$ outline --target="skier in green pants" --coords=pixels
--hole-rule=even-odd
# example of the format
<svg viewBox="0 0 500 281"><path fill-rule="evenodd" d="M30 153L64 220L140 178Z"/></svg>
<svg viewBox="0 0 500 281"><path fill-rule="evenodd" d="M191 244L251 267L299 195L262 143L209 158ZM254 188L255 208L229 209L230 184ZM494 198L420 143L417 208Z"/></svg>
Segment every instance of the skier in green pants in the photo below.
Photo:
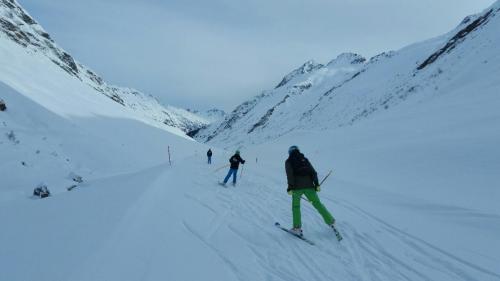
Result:
<svg viewBox="0 0 500 281"><path fill-rule="evenodd" d="M292 195L292 202L293 224L292 232L298 235L303 235L302 230L300 205L302 194L307 198L321 215L326 224L333 228L334 226L335 220L330 213L321 202L317 194L320 190L320 187L316 171L308 160L299 150L298 146L291 146L289 149L289 157L285 162L285 167L287 176L288 186L287 190L288 194Z"/></svg>

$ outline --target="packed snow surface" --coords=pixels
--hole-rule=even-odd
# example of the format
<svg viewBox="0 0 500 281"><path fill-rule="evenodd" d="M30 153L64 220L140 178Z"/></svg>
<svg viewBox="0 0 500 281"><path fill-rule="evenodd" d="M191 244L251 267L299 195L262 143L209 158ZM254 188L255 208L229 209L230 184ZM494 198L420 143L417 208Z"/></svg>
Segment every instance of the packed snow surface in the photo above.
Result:
<svg viewBox="0 0 500 281"><path fill-rule="evenodd" d="M439 163L439 150L443 148L440 139L424 138L416 142L410 139L411 133L405 134L406 141L390 135L391 131L379 127L369 132L374 138L363 139L365 128L323 133L296 133L293 143L299 143L322 177L333 167L334 173L323 185L320 197L334 215L345 240L338 243L333 234L307 202L302 205L304 234L317 244L311 246L275 228L273 224L278 221L285 225L291 225L291 200L287 193L283 165L289 140L279 140L273 144L241 151L246 164L240 168L238 185L225 188L217 184L226 173L226 169L216 170L227 163L228 153L214 148L214 165L206 165L205 150L195 148L178 154L172 166L165 162L135 172L91 178L71 192L61 191L46 199L30 200L27 193L1 205L0 217L4 226L0 234L2 249L0 261L5 266L1 273L8 280L104 280L403 280L500 280L498 235L500 230L500 215L493 199L498 197L498 190L473 192L466 190L480 187L480 178L499 168L498 164L484 171L478 168L467 167L460 159L461 154L475 152L469 148L459 153L453 148L444 149L443 153L454 156L449 163ZM455 191L431 190L422 183L433 182L448 185L465 178L447 179L448 174L460 174L465 168L476 182L474 186L459 185ZM469 193L477 204L474 208L457 203L457 197L465 202ZM466 145L470 140L465 139L454 146ZM408 179L402 180L411 170L415 174ZM422 152L424 140L430 152ZM420 185L411 181L420 178ZM307 142L314 137L318 142Z"/></svg>
<svg viewBox="0 0 500 281"><path fill-rule="evenodd" d="M492 129L500 120L498 95L471 96L464 93L435 99L432 104L409 104L397 111L344 128L320 132L300 131L265 144L240 149L246 164L240 168L238 185L225 188L218 185L227 171L226 164L231 152L214 148L213 165L206 165L206 147L137 122L99 117L72 120L62 119L21 98L1 114L8 126L15 123L14 131L19 144L4 137L0 146L7 161L2 163L0 216L3 226L0 233L2 276L6 280L336 280L499 280L500 220L498 178L500 132ZM291 199L286 193L284 166L287 148L296 143L311 161L322 177L332 168L334 173L323 185L320 197L333 214L344 237L340 243L311 206L304 200L302 208L304 234L317 245L311 246L277 229L273 224L291 225ZM29 197L36 179L46 181L54 195L44 200ZM85 181L72 191L64 189L72 182L66 175L73 171L83 175ZM28 108L33 114L14 115L18 103ZM116 129L107 134L108 127L131 129L139 135ZM38 130L26 131L21 125L35 124ZM9 101L17 93L3 87ZM169 165L166 147L169 143L173 156ZM462 115L464 108L470 108L474 114ZM56 131L46 123L58 122ZM32 150L21 150L22 145L31 146ZM25 160L28 166L21 165L18 160ZM64 163L67 154L72 163ZM123 145L112 145L116 139ZM444 114L450 118L437 119Z"/></svg>

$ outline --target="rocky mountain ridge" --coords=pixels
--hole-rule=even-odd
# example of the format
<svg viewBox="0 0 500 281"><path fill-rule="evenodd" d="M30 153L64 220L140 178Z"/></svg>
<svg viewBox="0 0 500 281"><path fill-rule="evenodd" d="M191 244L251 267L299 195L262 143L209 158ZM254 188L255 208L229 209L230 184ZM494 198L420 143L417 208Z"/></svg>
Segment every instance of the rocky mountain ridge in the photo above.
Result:
<svg viewBox="0 0 500 281"><path fill-rule="evenodd" d="M106 96L117 103L134 111L146 119L155 123L162 124L178 128L187 132L206 126L209 122L203 118L185 110L161 104L155 97L140 92L134 89L120 87L107 84L104 79L95 73L94 71L75 60L72 56L57 45L51 37L22 7L16 0L0 0L0 36L4 36L17 44L32 54L44 56L60 68L69 75L92 88L99 93Z"/></svg>

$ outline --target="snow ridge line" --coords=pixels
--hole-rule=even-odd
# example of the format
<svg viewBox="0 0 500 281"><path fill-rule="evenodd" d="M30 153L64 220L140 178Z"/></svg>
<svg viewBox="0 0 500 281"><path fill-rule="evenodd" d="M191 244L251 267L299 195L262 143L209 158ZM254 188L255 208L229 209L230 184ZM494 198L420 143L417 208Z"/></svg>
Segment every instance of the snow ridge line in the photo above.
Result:
<svg viewBox="0 0 500 281"><path fill-rule="evenodd" d="M493 9L490 9L487 13L481 16L477 19L458 32L455 36L448 41L446 45L439 50L433 54L420 65L417 68L417 70L421 70L425 68L433 63L442 55L447 52L448 54L452 50L459 44L466 39L468 35L485 24L486 24L489 18L493 14Z"/></svg>

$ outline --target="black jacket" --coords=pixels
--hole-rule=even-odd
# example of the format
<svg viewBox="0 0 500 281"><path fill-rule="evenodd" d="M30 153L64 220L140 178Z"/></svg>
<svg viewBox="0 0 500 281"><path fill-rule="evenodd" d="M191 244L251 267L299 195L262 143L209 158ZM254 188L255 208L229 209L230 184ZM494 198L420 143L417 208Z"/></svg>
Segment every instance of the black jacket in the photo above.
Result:
<svg viewBox="0 0 500 281"><path fill-rule="evenodd" d="M288 188L293 190L300 189L314 188L319 185L318 176L317 178L317 173L310 162L301 153L297 151L298 152L293 152L285 162L285 167L287 178L288 184ZM297 175L294 171L292 161L294 157L304 157L306 160L310 170L310 175Z"/></svg>
<svg viewBox="0 0 500 281"><path fill-rule="evenodd" d="M239 154L234 154L229 160L230 164L231 164L230 168L233 169L238 169L240 163L244 164L245 162L246 161L242 159Z"/></svg>
<svg viewBox="0 0 500 281"><path fill-rule="evenodd" d="M212 156L212 151L209 149L207 152L207 156L210 157Z"/></svg>

